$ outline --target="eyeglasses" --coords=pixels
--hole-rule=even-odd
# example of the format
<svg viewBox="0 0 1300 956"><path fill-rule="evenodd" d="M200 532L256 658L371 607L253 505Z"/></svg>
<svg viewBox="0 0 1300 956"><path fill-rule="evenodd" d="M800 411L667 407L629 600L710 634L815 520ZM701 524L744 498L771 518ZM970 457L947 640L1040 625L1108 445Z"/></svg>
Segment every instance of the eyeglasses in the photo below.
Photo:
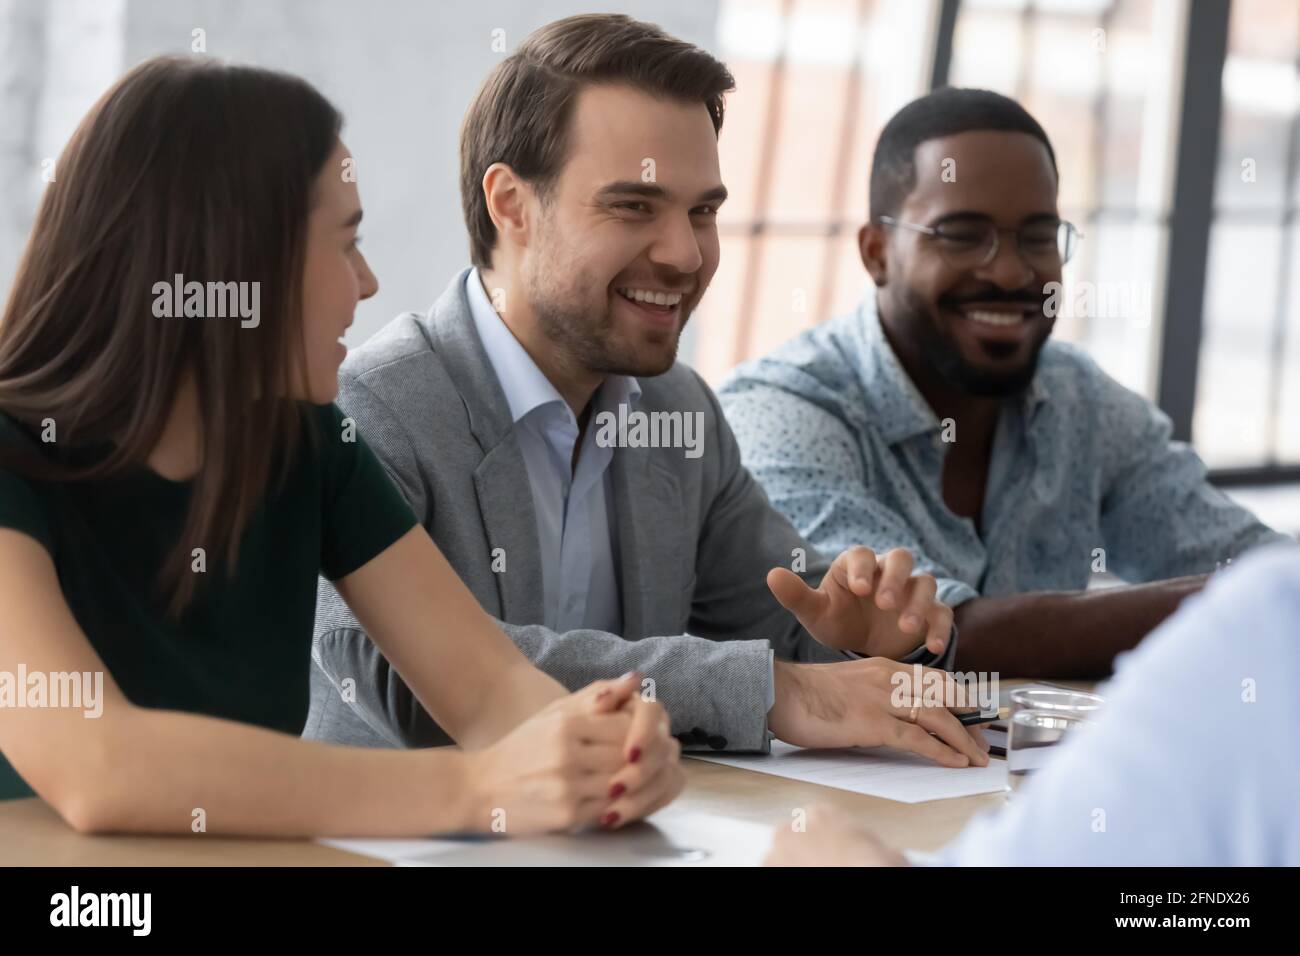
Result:
<svg viewBox="0 0 1300 956"><path fill-rule="evenodd" d="M999 251L999 236L1003 231L1014 233L1021 258L1032 267L1055 268L1070 262L1083 236L1072 223L1062 220L1045 220L1014 230L1001 230L991 222L979 220L964 220L931 227L899 220L889 216L880 216L879 220L882 224L906 229L931 237L944 260L953 268L962 269L979 268L993 261Z"/></svg>

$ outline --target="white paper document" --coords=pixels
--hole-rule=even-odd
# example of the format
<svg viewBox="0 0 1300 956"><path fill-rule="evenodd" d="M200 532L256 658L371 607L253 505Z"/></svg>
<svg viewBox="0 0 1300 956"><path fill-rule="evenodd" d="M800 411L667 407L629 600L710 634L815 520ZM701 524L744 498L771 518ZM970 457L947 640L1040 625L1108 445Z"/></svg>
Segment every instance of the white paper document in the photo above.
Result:
<svg viewBox="0 0 1300 956"><path fill-rule="evenodd" d="M882 748L810 750L773 740L770 754L713 756L691 753L691 758L907 803L913 803L1006 791L1008 787L1007 764L1003 759L991 758L987 767L945 768L917 755Z"/></svg>
<svg viewBox="0 0 1300 956"><path fill-rule="evenodd" d="M772 845L772 827L711 814L681 811L670 805L643 822L612 831L594 830L575 835L548 835L531 837L485 836L419 839L325 839L320 842L352 853L383 859L398 866L750 866L759 864Z"/></svg>

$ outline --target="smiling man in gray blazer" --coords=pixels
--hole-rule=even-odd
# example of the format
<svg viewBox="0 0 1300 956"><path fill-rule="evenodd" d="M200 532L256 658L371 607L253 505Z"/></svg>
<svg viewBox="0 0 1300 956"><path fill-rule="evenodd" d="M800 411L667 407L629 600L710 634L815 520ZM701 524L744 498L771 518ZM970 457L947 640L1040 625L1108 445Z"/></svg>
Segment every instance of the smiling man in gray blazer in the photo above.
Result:
<svg viewBox="0 0 1300 956"><path fill-rule="evenodd" d="M534 33L492 73L472 105L462 131L461 186L474 266L458 274L428 313L400 316L348 358L341 373L339 402L371 444L456 572L533 662L571 688L636 669L666 709L686 746L765 751L772 736L803 746L888 745L914 750L951 766L985 762L984 748L946 708L899 698L897 689L915 670L894 660L943 665L953 651L950 610L936 601L933 577L912 574L910 554L853 548L830 562L818 555L773 508L745 469L714 394L695 372L675 362L678 335L718 266L716 212L724 197L716 141L731 76L711 55L624 16L592 15L561 20ZM327 582L321 581L311 707L305 735L350 744L424 747L449 740L374 646Z"/></svg>

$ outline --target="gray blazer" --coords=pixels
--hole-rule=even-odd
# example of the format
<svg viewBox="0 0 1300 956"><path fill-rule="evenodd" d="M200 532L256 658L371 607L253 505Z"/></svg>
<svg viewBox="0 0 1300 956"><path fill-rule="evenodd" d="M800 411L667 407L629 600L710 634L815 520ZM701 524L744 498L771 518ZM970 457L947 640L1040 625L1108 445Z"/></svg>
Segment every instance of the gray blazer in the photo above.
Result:
<svg viewBox="0 0 1300 956"><path fill-rule="evenodd" d="M349 356L340 373L339 403L370 444L446 558L481 604L532 662L570 689L636 669L649 678L684 744L732 750L767 750L766 714L773 699L770 659L824 662L850 657L816 642L772 596L764 583L767 570L806 554L805 579L817 583L829 565L774 508L745 468L714 393L694 371L679 363L661 376L642 379L638 410L703 412L703 455L688 459L681 448L616 448L611 465L618 533L623 635L583 629L559 634L542 626L543 580L530 485L507 402L473 324L462 271L426 315L402 314ZM450 742L367 636L329 582L319 585L313 656L311 708L303 736L362 746L426 746ZM343 679L355 679L355 700L343 699ZM504 549L505 571L493 571L493 551ZM932 662L922 647L917 659Z"/></svg>

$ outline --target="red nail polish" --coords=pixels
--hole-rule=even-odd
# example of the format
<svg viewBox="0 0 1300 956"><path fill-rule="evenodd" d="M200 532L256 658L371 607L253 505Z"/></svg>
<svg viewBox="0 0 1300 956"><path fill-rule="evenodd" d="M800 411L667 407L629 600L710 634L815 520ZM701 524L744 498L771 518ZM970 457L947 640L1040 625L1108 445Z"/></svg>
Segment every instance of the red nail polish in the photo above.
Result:
<svg viewBox="0 0 1300 956"><path fill-rule="evenodd" d="M641 755L641 748L638 746L634 746L629 753L628 760L629 763L636 763Z"/></svg>
<svg viewBox="0 0 1300 956"><path fill-rule="evenodd" d="M610 810L601 820L601 825L608 828L614 826L619 821L620 817L618 813Z"/></svg>
<svg viewBox="0 0 1300 956"><path fill-rule="evenodd" d="M626 785L620 782L615 784L610 788L609 795L609 799L613 800L622 795L626 790Z"/></svg>

